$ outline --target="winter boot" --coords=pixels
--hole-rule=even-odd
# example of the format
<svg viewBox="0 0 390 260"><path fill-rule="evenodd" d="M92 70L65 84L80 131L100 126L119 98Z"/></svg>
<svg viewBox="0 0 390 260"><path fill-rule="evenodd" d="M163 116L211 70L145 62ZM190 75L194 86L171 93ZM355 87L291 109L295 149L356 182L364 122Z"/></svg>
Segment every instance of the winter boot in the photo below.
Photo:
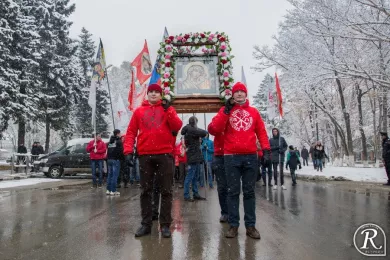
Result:
<svg viewBox="0 0 390 260"><path fill-rule="evenodd" d="M225 236L227 238L235 238L238 234L238 227L229 226L231 227L229 229Z"/></svg>
<svg viewBox="0 0 390 260"><path fill-rule="evenodd" d="M246 230L246 235L254 239L260 239L261 237L259 233L255 227L248 227Z"/></svg>
<svg viewBox="0 0 390 260"><path fill-rule="evenodd" d="M150 226L142 225L137 231L135 234L135 237L141 237L147 235L151 233L151 228Z"/></svg>

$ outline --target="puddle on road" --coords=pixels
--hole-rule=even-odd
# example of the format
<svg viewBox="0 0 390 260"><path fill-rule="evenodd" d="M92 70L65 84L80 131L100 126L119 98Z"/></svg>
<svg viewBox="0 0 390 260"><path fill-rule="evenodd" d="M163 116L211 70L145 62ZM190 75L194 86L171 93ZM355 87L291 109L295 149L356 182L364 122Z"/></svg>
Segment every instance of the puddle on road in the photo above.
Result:
<svg viewBox="0 0 390 260"><path fill-rule="evenodd" d="M378 196L379 198L383 198L389 200L390 200L390 191L373 191L370 189L348 189L348 193L349 192L357 194L363 194L367 196L368 197L374 196Z"/></svg>

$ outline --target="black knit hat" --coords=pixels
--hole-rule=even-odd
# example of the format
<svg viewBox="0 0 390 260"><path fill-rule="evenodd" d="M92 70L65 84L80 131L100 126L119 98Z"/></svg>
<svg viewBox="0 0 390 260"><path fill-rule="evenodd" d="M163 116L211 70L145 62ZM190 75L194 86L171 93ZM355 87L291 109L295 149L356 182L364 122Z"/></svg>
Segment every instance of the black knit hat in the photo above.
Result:
<svg viewBox="0 0 390 260"><path fill-rule="evenodd" d="M388 134L387 132L380 132L379 131L380 135L385 136L386 136L387 138Z"/></svg>
<svg viewBox="0 0 390 260"><path fill-rule="evenodd" d="M114 136L115 136L120 133L120 130L119 129L115 129L113 132Z"/></svg>

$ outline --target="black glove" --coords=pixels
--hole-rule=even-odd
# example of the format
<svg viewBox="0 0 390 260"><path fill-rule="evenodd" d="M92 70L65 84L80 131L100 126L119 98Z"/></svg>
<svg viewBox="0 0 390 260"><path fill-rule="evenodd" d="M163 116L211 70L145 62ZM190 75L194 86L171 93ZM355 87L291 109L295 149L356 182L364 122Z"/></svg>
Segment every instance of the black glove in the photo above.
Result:
<svg viewBox="0 0 390 260"><path fill-rule="evenodd" d="M269 165L270 164L271 156L271 151L269 150L263 150L263 157L264 163L265 165Z"/></svg>
<svg viewBox="0 0 390 260"><path fill-rule="evenodd" d="M175 138L178 134L178 132L174 132L173 130L172 134Z"/></svg>
<svg viewBox="0 0 390 260"><path fill-rule="evenodd" d="M127 154L129 155L125 155L125 161L128 166L128 167L132 167L134 165L133 162L133 155L131 154Z"/></svg>
<svg viewBox="0 0 390 260"><path fill-rule="evenodd" d="M226 101L225 106L224 113L227 115L229 115L231 111L234 106L234 104L235 104L233 99L231 98L230 98Z"/></svg>
<svg viewBox="0 0 390 260"><path fill-rule="evenodd" d="M163 99L162 102L162 106L164 109L164 111L168 111L167 110L170 106L171 105L169 101L165 99Z"/></svg>

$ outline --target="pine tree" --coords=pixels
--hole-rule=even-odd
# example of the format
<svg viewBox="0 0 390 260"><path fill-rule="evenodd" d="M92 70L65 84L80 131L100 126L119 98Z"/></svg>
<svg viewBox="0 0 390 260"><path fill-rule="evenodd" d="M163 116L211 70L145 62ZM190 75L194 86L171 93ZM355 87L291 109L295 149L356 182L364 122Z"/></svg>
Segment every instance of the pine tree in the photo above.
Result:
<svg viewBox="0 0 390 260"><path fill-rule="evenodd" d="M270 83L271 84L273 84L274 80L270 74L266 74L262 82L258 88L258 90L256 94L253 98L253 105L257 108L261 115L264 120L267 116L268 95Z"/></svg>
<svg viewBox="0 0 390 260"><path fill-rule="evenodd" d="M79 101L75 108L75 120L77 131L83 136L89 136L94 130L91 123L92 111L91 107L88 105L89 89L91 82L91 77L88 73L94 61L96 47L94 41L92 40L92 36L86 28L82 28L79 41L78 54L79 62L83 70L83 76L85 84L82 89L79 97ZM106 118L109 114L108 105L109 103L108 98L108 94L103 85L97 88L96 100L97 106L96 131L100 133L107 130L108 126Z"/></svg>
<svg viewBox="0 0 390 260"><path fill-rule="evenodd" d="M72 132L70 121L71 111L75 98L81 93L80 88L84 83L81 68L75 57L77 49L77 45L75 41L69 37L69 30L72 23L69 20L69 16L75 11L75 4L69 4L70 0L63 0L59 1L53 0L45 0L45 4L39 10L42 18L42 23L39 29L39 34L41 38L40 45L40 53L42 58L39 62L39 69L41 84L39 96L39 108L42 112L40 120L44 122L46 126L46 135L45 150L48 151L50 140L50 129L59 130L68 129L67 133Z"/></svg>
<svg viewBox="0 0 390 260"><path fill-rule="evenodd" d="M24 143L26 127L26 121L36 116L38 112L35 105L34 94L39 83L37 78L38 62L40 55L36 52L39 39L37 34L36 19L32 11L39 1L29 0L22 0L15 2L10 0L6 0L0 7L1 46L0 50L1 54L0 64L0 86L1 96L0 101L2 105L1 118L2 130L6 129L8 120L12 119L19 125L18 134L18 143Z"/></svg>

